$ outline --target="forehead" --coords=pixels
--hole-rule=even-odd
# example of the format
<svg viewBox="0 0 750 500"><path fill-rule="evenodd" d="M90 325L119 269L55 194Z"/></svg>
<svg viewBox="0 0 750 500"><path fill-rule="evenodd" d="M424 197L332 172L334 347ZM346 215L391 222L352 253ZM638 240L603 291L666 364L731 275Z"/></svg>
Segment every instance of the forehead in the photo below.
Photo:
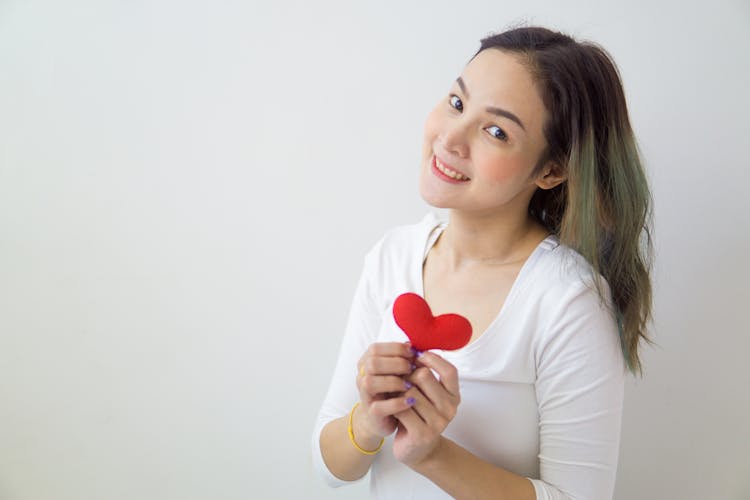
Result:
<svg viewBox="0 0 750 500"><path fill-rule="evenodd" d="M496 49L485 49L467 64L461 76L464 81L472 103L478 106L495 106L506 109L517 115L526 126L527 131L541 131L546 113L544 104L529 70L521 62L519 56Z"/></svg>

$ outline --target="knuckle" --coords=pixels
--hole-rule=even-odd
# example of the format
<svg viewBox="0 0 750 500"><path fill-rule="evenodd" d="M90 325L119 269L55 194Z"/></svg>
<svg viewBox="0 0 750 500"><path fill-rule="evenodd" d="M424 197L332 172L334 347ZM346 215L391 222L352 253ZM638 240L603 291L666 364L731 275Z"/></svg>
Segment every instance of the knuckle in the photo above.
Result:
<svg viewBox="0 0 750 500"><path fill-rule="evenodd" d="M369 406L368 414L371 416L378 417L379 417L383 416L383 412L382 408L378 405L375 405L374 403Z"/></svg>
<svg viewBox="0 0 750 500"><path fill-rule="evenodd" d="M428 381L431 375L429 369L422 367L423 368L418 368L414 373L414 377L418 382L422 382L423 383Z"/></svg>
<svg viewBox="0 0 750 500"><path fill-rule="evenodd" d="M366 374L375 372L376 367L375 364L375 360L371 357L370 357L365 361L364 366Z"/></svg>
<svg viewBox="0 0 750 500"><path fill-rule="evenodd" d="M448 423L448 419L442 416L440 416L435 419L434 424L433 431L437 434L438 434L446 427Z"/></svg>

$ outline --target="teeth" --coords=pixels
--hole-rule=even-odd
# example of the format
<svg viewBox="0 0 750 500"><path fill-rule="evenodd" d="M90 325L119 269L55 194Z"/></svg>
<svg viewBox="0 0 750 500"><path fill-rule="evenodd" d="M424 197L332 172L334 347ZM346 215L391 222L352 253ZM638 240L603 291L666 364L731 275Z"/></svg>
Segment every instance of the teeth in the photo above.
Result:
<svg viewBox="0 0 750 500"><path fill-rule="evenodd" d="M436 166L440 171L448 176L457 180L462 180L469 178L461 174L450 169L441 163L439 159L435 157L436 162Z"/></svg>

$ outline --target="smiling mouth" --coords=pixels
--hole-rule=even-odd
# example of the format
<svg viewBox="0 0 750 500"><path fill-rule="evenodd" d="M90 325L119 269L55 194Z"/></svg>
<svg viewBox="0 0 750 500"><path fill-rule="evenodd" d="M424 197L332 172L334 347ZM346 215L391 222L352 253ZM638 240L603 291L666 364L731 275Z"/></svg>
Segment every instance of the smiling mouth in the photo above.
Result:
<svg viewBox="0 0 750 500"><path fill-rule="evenodd" d="M433 164L438 171L450 178L459 181L467 181L471 179L458 171L452 169L441 162L437 156L433 156L434 160Z"/></svg>

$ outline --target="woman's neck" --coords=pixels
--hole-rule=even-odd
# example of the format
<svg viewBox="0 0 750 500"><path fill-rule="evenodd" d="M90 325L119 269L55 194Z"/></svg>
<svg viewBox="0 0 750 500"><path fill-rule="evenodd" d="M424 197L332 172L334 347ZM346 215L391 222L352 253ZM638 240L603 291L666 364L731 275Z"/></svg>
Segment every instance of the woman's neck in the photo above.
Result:
<svg viewBox="0 0 750 500"><path fill-rule="evenodd" d="M501 266L523 262L540 242L548 235L548 231L530 216L523 218L516 218L505 217L501 214L487 215L477 215L451 210L447 226L435 244L435 248L452 270L481 266Z"/></svg>

